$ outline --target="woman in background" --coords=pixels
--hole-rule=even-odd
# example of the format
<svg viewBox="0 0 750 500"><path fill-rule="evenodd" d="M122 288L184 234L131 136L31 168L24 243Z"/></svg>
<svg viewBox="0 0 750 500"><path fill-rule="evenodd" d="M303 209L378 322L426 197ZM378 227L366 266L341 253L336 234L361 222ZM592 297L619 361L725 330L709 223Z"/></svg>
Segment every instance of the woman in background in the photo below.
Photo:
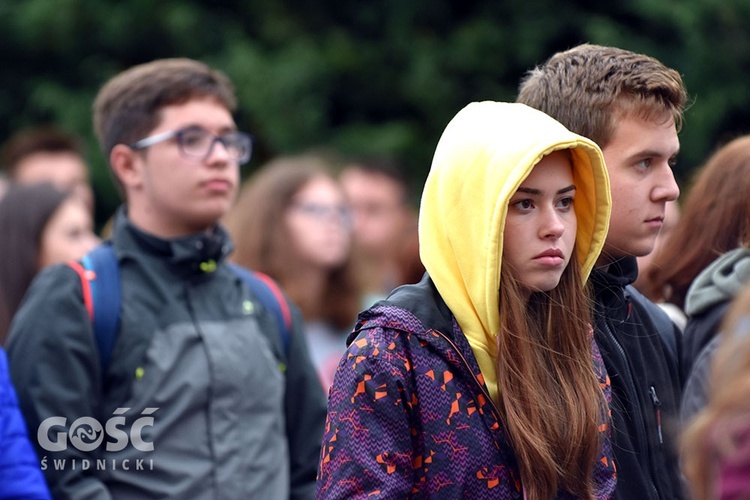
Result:
<svg viewBox="0 0 750 500"><path fill-rule="evenodd" d="M266 274L275 279L302 312L310 354L325 390L330 386L336 366L346 348L345 339L354 324L360 303L359 288L354 278L351 261L352 245L352 224L350 208L344 193L329 164L321 155L302 155L277 158L263 167L245 182L236 204L224 221L236 246L232 259L238 264Z"/></svg>
<svg viewBox="0 0 750 500"><path fill-rule="evenodd" d="M39 270L49 265L78 259L100 242L93 232L93 222L90 210L85 202L71 192L64 192L48 183L23 185L12 185L0 201L0 233L2 237L0 244L0 344L5 344L10 323L22 300L32 280Z"/></svg>
<svg viewBox="0 0 750 500"><path fill-rule="evenodd" d="M733 302L722 325L721 334L717 337L718 349L712 364L707 406L702 409L689 424L683 436L682 460L684 473L688 480L693 498L707 500L750 499L750 286L746 288Z"/></svg>

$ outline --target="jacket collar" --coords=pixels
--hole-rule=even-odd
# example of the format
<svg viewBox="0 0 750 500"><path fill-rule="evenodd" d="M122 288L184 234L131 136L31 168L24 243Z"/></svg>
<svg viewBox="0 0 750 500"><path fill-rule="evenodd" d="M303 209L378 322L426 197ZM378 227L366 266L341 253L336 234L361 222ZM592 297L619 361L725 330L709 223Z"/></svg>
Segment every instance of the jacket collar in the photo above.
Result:
<svg viewBox="0 0 750 500"><path fill-rule="evenodd" d="M164 239L144 231L133 224L128 217L126 207L124 206L119 209L114 223L113 238L117 242L123 257L131 253L145 253L163 260L179 274L183 275L202 274L214 271L219 264L223 262L234 249L233 244L226 229L218 223L208 231L170 239Z"/></svg>
<svg viewBox="0 0 750 500"><path fill-rule="evenodd" d="M596 288L605 287L609 288L614 286L623 287L632 283L636 280L638 273L637 261L635 257L627 256L614 261L606 267L596 268L590 277Z"/></svg>
<svg viewBox="0 0 750 500"><path fill-rule="evenodd" d="M349 336L347 345L355 339L360 331L364 327L371 321L377 321L382 314L382 307L397 307L408 311L416 317L425 328L438 331L450 338L454 337L454 327L458 328L453 315L439 294L433 282L426 272L419 283L400 286L392 291L387 298L376 303L370 308L359 315L356 326Z"/></svg>

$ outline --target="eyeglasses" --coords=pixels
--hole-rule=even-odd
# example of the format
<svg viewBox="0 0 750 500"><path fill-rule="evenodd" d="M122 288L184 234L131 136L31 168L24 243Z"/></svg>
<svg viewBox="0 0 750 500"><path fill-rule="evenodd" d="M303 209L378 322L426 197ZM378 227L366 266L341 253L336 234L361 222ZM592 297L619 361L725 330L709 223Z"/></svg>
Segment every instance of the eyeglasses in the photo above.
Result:
<svg viewBox="0 0 750 500"><path fill-rule="evenodd" d="M136 151L141 150L167 140L175 138L180 151L184 156L204 161L210 156L216 143L221 143L230 157L241 165L249 161L252 151L252 136L243 132L233 131L217 136L200 127L189 127L173 131L165 132L139 140L129 147Z"/></svg>
<svg viewBox="0 0 750 500"><path fill-rule="evenodd" d="M345 225L350 226L352 222L352 216L351 211L348 207L341 205L328 205L311 202L296 202L291 205L291 208L299 210L302 213L309 216L318 221L330 220L332 216L335 216L337 221L339 221Z"/></svg>

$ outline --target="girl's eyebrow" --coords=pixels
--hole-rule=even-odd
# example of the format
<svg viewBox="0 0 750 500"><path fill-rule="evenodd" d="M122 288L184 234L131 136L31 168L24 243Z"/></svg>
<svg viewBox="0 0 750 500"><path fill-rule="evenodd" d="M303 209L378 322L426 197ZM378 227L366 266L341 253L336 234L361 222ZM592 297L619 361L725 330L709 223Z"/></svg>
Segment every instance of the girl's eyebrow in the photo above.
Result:
<svg viewBox="0 0 750 500"><path fill-rule="evenodd" d="M522 192L528 194L535 195L539 195L543 194L542 190L533 188L519 187L516 192ZM556 194L562 194L571 191L575 191L576 189L575 185L571 185L558 190Z"/></svg>

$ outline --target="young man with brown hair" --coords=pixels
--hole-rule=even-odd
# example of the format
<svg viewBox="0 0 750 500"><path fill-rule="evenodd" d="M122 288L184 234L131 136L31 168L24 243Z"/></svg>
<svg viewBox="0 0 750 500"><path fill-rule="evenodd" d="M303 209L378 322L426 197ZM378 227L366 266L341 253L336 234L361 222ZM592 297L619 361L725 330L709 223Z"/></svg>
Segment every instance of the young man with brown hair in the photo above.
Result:
<svg viewBox="0 0 750 500"><path fill-rule="evenodd" d="M225 75L195 60L167 59L136 66L114 77L100 90L94 105L94 127L126 202L115 217L112 242L121 284L120 324L108 365L82 296L82 278L69 266L53 267L42 273L35 281L13 324L9 349L13 379L18 389L20 403L55 498L312 498L325 414L325 398L307 353L298 310L292 306L293 330L287 349L280 340L280 325L225 260L234 248L219 220L232 205L240 179L239 166L250 159L252 139L237 129L231 114L235 107L234 88Z"/></svg>
<svg viewBox="0 0 750 500"><path fill-rule="evenodd" d="M610 225L603 251L590 278L595 296L595 338L603 356L613 388L613 444L618 474L617 498L631 500L682 498L676 446L680 393L678 332L665 313L629 286L637 276L636 257L651 253L663 223L666 202L676 200L680 192L671 168L679 151L678 131L688 96L679 73L651 57L617 48L585 44L557 54L528 73L521 83L517 100L547 113L572 131L590 138L602 148L611 183L612 211Z"/></svg>

